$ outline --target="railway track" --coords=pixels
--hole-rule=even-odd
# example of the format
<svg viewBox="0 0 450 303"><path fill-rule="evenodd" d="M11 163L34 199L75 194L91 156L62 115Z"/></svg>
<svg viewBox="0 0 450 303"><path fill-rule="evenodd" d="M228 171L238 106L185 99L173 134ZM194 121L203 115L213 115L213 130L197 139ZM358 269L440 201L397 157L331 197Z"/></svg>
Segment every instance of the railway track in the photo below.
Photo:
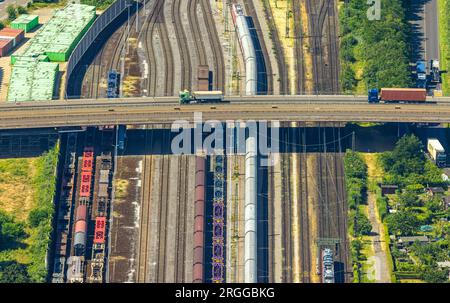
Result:
<svg viewBox="0 0 450 303"><path fill-rule="evenodd" d="M292 239L291 234L291 207L292 203L291 198L291 182L290 155L288 154L289 146L290 139L289 132L284 132L284 140L285 152L281 155L283 175L282 205L282 234L283 258L283 274L282 283L292 283L293 279L292 270L292 247L291 243Z"/></svg>
<svg viewBox="0 0 450 303"><path fill-rule="evenodd" d="M275 49L278 66L279 71L280 91L280 95L286 95L290 94L288 71L286 64L286 59L284 55L284 50L280 39L279 34L275 25L272 11L268 0L263 0L264 10L266 19L268 23Z"/></svg>
<svg viewBox="0 0 450 303"><path fill-rule="evenodd" d="M185 270L186 248L185 238L186 240L187 227L186 220L187 222L186 214L186 210L187 206L189 189L188 188L188 178L189 160L186 155L180 155L179 158L179 183L177 195L177 217L176 236L177 236L175 253L176 251L175 266L175 282L185 282Z"/></svg>
<svg viewBox="0 0 450 303"><path fill-rule="evenodd" d="M149 221L151 216L150 209L151 199L150 194L152 190L152 155L144 155L143 164L142 186L140 215L139 234L139 239L138 248L139 246L137 273L137 283L143 283L148 282L149 245L150 231ZM148 151L149 142L153 142L148 137L148 133L146 130L145 135L145 147Z"/></svg>
<svg viewBox="0 0 450 303"><path fill-rule="evenodd" d="M185 31L184 31L180 13L181 13L181 4L182 0L174 0L172 7L172 21L175 26L175 32L180 52L180 57L182 69L181 85L181 89L187 89L191 88L191 78L192 70L191 57ZM190 6L194 1L189 1Z"/></svg>
<svg viewBox="0 0 450 303"><path fill-rule="evenodd" d="M302 138L299 140L301 149L299 157L300 169L299 177L300 181L300 224L301 232L300 230L301 257L302 282L306 283L310 283L311 262L310 247L314 243L311 243L310 230L310 216L308 204L308 180L307 165L306 142L306 138L305 134L306 128L306 124L305 127L299 130L303 130L302 134Z"/></svg>
<svg viewBox="0 0 450 303"><path fill-rule="evenodd" d="M303 36L301 23L300 2L299 0L292 1L293 8L294 28L295 44L296 68L295 66L296 72L296 94L304 94L305 90L304 79L305 79L304 75L303 44Z"/></svg>
<svg viewBox="0 0 450 303"><path fill-rule="evenodd" d="M220 41L212 14L213 14L209 1L210 0L200 0L207 29L209 38L212 46L212 52L214 60L214 70L213 89L218 90L224 91L225 87L225 66L222 48Z"/></svg>
<svg viewBox="0 0 450 303"><path fill-rule="evenodd" d="M309 17L309 32L311 44L314 87L315 94L335 94L339 93L339 61L338 63L339 54L337 36L337 21L335 15L335 0L306 0L306 7Z"/></svg>

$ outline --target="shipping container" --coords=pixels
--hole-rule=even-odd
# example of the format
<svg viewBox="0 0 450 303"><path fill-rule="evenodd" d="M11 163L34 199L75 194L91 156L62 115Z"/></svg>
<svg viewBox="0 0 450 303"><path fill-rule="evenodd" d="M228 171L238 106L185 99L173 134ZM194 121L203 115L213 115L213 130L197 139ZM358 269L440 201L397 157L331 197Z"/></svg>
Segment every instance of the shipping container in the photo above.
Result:
<svg viewBox="0 0 450 303"><path fill-rule="evenodd" d="M13 47L13 40L11 39L0 39L0 57L4 57L8 55L8 54L11 50Z"/></svg>
<svg viewBox="0 0 450 303"><path fill-rule="evenodd" d="M85 221L87 216L87 206L85 205L79 205L76 212L76 221L83 220Z"/></svg>
<svg viewBox="0 0 450 303"><path fill-rule="evenodd" d="M97 217L96 219L94 235L94 243L97 244L103 244L105 243L106 229L106 217Z"/></svg>
<svg viewBox="0 0 450 303"><path fill-rule="evenodd" d="M204 79L208 80L209 78L209 66L207 65L199 65L198 68L198 79Z"/></svg>
<svg viewBox="0 0 450 303"><path fill-rule="evenodd" d="M199 79L198 82L198 88L197 86L198 91L209 91L209 80L207 79Z"/></svg>
<svg viewBox="0 0 450 303"><path fill-rule="evenodd" d="M18 45L23 41L25 37L24 35L24 31L19 29L3 28L4 29L0 30L0 39L13 39L13 47L17 46Z"/></svg>
<svg viewBox="0 0 450 303"><path fill-rule="evenodd" d="M13 21L11 23L11 28L17 29L21 29L27 33L34 29L34 28L38 26L39 22L39 18L38 15L34 15L22 14L17 18Z"/></svg>
<svg viewBox="0 0 450 303"><path fill-rule="evenodd" d="M93 159L91 158L87 158L82 160L82 171L88 172L92 171L93 167Z"/></svg>
<svg viewBox="0 0 450 303"><path fill-rule="evenodd" d="M91 189L91 185L86 183L87 184L81 184L80 189L80 197L84 197L88 198L90 197Z"/></svg>
<svg viewBox="0 0 450 303"><path fill-rule="evenodd" d="M83 171L81 174L81 183L87 184L91 184L92 177L92 173L90 172Z"/></svg>
<svg viewBox="0 0 450 303"><path fill-rule="evenodd" d="M426 102L426 89L399 88L381 88L381 100L385 102Z"/></svg>

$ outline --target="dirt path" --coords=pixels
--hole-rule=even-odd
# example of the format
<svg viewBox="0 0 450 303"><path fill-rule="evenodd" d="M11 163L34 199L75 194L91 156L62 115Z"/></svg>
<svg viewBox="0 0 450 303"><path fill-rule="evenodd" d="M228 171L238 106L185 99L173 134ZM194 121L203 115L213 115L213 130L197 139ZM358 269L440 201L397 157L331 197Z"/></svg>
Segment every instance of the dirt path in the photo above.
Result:
<svg viewBox="0 0 450 303"><path fill-rule="evenodd" d="M370 238L374 253L372 269L368 274L371 274L370 279L377 283L390 283L391 281L386 250L386 244L382 238L385 232L377 210L376 199L376 194L369 189L368 192L368 211L369 215L368 217L372 226L372 233ZM365 160L368 167L368 178L369 182L377 181L381 176L376 167L376 154L363 154Z"/></svg>

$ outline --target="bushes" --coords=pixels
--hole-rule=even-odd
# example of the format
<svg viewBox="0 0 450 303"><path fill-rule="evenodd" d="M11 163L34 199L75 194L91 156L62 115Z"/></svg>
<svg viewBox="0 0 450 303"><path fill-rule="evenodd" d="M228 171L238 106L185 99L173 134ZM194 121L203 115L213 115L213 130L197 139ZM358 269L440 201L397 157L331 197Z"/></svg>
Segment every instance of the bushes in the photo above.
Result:
<svg viewBox="0 0 450 303"><path fill-rule="evenodd" d="M382 8L381 20L368 20L366 13L368 8L365 0L350 1L340 10L340 22L341 34L340 53L342 69L341 78L343 88L347 93L355 90L357 83L353 73L349 72L350 69L355 69L354 62L358 61L362 62L362 80L369 88L376 87L409 87L411 83L409 68L408 37L409 28L404 13L401 0L386 0L382 2Z"/></svg>
<svg viewBox="0 0 450 303"><path fill-rule="evenodd" d="M12 261L14 262L0 262L0 283L28 283L30 282L30 278L29 276L25 265Z"/></svg>
<svg viewBox="0 0 450 303"><path fill-rule="evenodd" d="M345 180L346 187L348 200L348 204L349 208L353 210L357 209L357 205L358 205L364 202L364 195L366 191L367 187L366 183L367 177L367 166L362 157L358 153L348 150L347 151L344 158Z"/></svg>
<svg viewBox="0 0 450 303"><path fill-rule="evenodd" d="M81 0L81 2L82 4L91 5L96 7L100 9L105 9L115 1L113 0Z"/></svg>
<svg viewBox="0 0 450 303"><path fill-rule="evenodd" d="M12 242L16 242L24 238L26 235L24 227L25 227L23 223L19 222L15 222L14 218L6 213L0 210L0 249L5 246L9 246Z"/></svg>
<svg viewBox="0 0 450 303"><path fill-rule="evenodd" d="M47 251L51 240L52 226L52 219L54 212L53 198L55 193L56 184L55 173L58 159L59 149L59 145L41 156L38 160L36 166L37 171L35 179L33 180L36 194L35 198L37 202L37 207L31 211L28 218L28 222L31 226L36 228L36 232L32 236L32 245L30 249L32 257L32 262L29 266L28 270L33 281L40 282L44 282L47 274L45 262Z"/></svg>

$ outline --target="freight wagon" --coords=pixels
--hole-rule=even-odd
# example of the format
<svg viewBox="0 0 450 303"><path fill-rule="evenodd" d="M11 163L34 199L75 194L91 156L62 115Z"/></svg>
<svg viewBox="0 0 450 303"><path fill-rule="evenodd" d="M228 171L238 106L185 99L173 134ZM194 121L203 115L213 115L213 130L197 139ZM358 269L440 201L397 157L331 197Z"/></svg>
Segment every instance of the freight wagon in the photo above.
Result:
<svg viewBox="0 0 450 303"><path fill-rule="evenodd" d="M426 103L426 89L422 88L382 88L380 93L377 88L369 90L368 97L368 102L371 103Z"/></svg>

